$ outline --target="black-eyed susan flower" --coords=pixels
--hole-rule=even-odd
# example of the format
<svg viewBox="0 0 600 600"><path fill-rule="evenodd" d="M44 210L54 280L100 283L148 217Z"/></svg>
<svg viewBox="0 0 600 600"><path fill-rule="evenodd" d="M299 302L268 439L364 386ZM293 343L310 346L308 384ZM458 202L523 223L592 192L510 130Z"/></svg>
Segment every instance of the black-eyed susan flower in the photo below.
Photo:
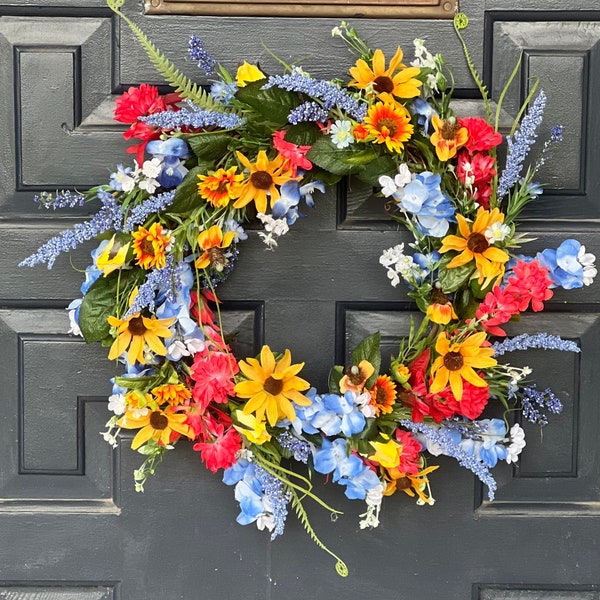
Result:
<svg viewBox="0 0 600 600"><path fill-rule="evenodd" d="M427 475L439 468L439 464L425 468L413 474L403 472L396 468L386 469L382 471L385 480L387 484L383 493L386 497L392 495L397 491L401 491L412 497L417 496L419 504L426 504L433 505L435 501L431 495L429 487L429 481Z"/></svg>
<svg viewBox="0 0 600 600"><path fill-rule="evenodd" d="M445 331L437 337L435 349L439 357L433 362L431 374L434 378L429 390L433 394L441 391L449 384L455 399L460 402L463 392L463 379L477 387L487 387L487 382L474 370L496 366L497 362L493 357L494 351L491 347L482 347L486 340L486 332L480 332L469 335L461 341L455 341L448 337Z"/></svg>
<svg viewBox="0 0 600 600"><path fill-rule="evenodd" d="M254 164L240 152L236 152L238 159L249 172L242 184L238 199L233 204L234 208L241 208L253 201L259 213L267 213L267 197L269 197L271 206L281 197L277 186L281 185L292 178L292 171L285 168L287 162L285 158L279 154L273 161L269 160L265 151L261 150L258 154Z"/></svg>
<svg viewBox="0 0 600 600"><path fill-rule="evenodd" d="M459 235L449 235L443 238L440 253L451 251L460 252L446 265L449 269L461 266L475 260L476 274L479 283L485 286L495 280L499 280L504 274L505 264L509 259L509 255L503 250L492 245L485 233L495 224L504 222L504 215L496 208L491 211L479 208L472 226L468 222L462 215L456 214Z"/></svg>
<svg viewBox="0 0 600 600"><path fill-rule="evenodd" d="M210 266L220 272L228 265L228 259L223 250L229 247L233 241L234 237L234 232L230 231L224 234L218 225L213 225L207 230L202 231L198 236L198 244L204 252L196 259L195 264L197 268L204 269Z"/></svg>
<svg viewBox="0 0 600 600"><path fill-rule="evenodd" d="M372 66L369 66L365 60L359 59L354 67L350 67L349 71L353 78L349 85L365 90L369 93L377 95L383 102L394 102L396 98L413 98L419 95L422 82L415 78L420 73L420 69L416 67L407 67L402 63L403 53L399 46L396 52L390 61L387 70L385 66L385 56L380 49L375 50L372 60Z"/></svg>
<svg viewBox="0 0 600 600"><path fill-rule="evenodd" d="M136 231L132 233L133 240L133 251L137 262L143 269L163 268L166 263L166 249L172 239L169 234L159 223L155 223L147 229L141 226Z"/></svg>
<svg viewBox="0 0 600 600"><path fill-rule="evenodd" d="M237 166L234 166L227 170L221 168L216 171L211 171L206 175L198 175L198 194L216 208L227 206L230 201L238 197L241 187L240 185L243 178L242 174L237 173Z"/></svg>
<svg viewBox="0 0 600 600"><path fill-rule="evenodd" d="M366 381L374 374L374 366L366 360L362 360L358 365L352 365L346 369L344 376L340 379L339 386L341 393L345 393L347 391L352 391L356 393L361 393Z"/></svg>
<svg viewBox="0 0 600 600"><path fill-rule="evenodd" d="M127 350L127 359L130 364L137 362L145 365L144 352L147 346L155 355L164 356L168 353L161 338L170 338L172 334L168 327L174 323L175 318L158 319L154 317L145 317L137 313L124 319L120 319L113 316L108 317L108 322L111 326L116 328L116 338L112 344L108 356L109 360L114 360Z"/></svg>
<svg viewBox="0 0 600 600"><path fill-rule="evenodd" d="M245 415L254 413L259 421L263 419L265 415L269 424L273 426L281 419L287 418L291 421L295 420L296 416L292 401L301 406L309 406L312 401L300 392L309 389L310 384L296 375L303 367L305 363L291 364L291 352L286 349L282 358L277 361L268 345L264 345L261 351L259 359L253 358L238 361L239 367L246 379L237 383L234 389L237 396L248 399L242 410Z"/></svg>
<svg viewBox="0 0 600 600"><path fill-rule="evenodd" d="M376 103L368 109L367 115L364 120L365 129L374 143L385 144L389 151L400 153L404 147L404 143L410 139L413 133L414 128L410 121L410 114L402 105L389 103Z"/></svg>
<svg viewBox="0 0 600 600"><path fill-rule="evenodd" d="M189 425L185 424L187 417L186 413L175 413L169 410L156 409L158 410L148 411L144 414L139 414L135 415L133 411L128 410L117 422L117 426L127 429L139 429L132 442L131 448L135 450L148 441L152 439L160 445L167 445L170 443L172 434L175 432L188 437L192 437L192 431Z"/></svg>
<svg viewBox="0 0 600 600"><path fill-rule="evenodd" d="M440 119L438 115L433 115L431 122L434 128L434 132L430 138L431 143L435 146L437 157L442 161L446 161L455 156L458 149L467 143L469 136L467 128L462 126L458 120L454 117L444 120Z"/></svg>

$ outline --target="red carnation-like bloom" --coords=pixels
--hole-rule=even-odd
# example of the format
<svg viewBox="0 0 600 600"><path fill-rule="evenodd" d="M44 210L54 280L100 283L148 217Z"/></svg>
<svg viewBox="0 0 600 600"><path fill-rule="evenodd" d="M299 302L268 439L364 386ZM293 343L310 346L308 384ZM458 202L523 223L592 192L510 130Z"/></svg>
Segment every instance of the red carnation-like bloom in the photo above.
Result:
<svg viewBox="0 0 600 600"><path fill-rule="evenodd" d="M202 460L210 471L214 473L221 469L226 469L232 466L236 459L236 454L242 447L242 441L241 437L236 430L232 427L225 431L223 425L219 424L213 441L207 442L199 442L193 445L193 450L200 452Z"/></svg>
<svg viewBox="0 0 600 600"><path fill-rule="evenodd" d="M455 414L464 416L472 420L476 419L481 415L487 404L490 396L488 386L482 387L473 386L469 381L464 381L463 386L463 393L460 401L456 400L449 386L438 394L446 400L448 408L453 410Z"/></svg>
<svg viewBox="0 0 600 600"><path fill-rule="evenodd" d="M236 359L230 352L216 352L212 350L206 350L195 354L193 363L191 367L191 377L195 383L191 393L195 402L203 412L211 402L222 404L228 401L229 396L234 396L234 376L240 371Z"/></svg>
<svg viewBox="0 0 600 600"><path fill-rule="evenodd" d="M400 462L397 468L400 471L404 473L417 474L421 467L420 457L421 445L413 436L410 432L399 429L397 429L395 433L396 440L402 444L402 451L400 457Z"/></svg>
<svg viewBox="0 0 600 600"><path fill-rule="evenodd" d="M508 278L508 284L505 289L506 293L512 295L518 303L519 311L522 312L526 310L530 303L532 309L536 312L542 311L544 307L543 302L552 298L553 292L550 288L552 281L548 275L549 271L536 260L530 262L518 261L513 270L513 276Z"/></svg>
<svg viewBox="0 0 600 600"><path fill-rule="evenodd" d="M519 313L519 306L517 301L513 294L495 285L492 291L487 293L484 299L480 304L476 312L476 317L482 320L482 325L486 331L492 335L502 337L506 336L505 331L498 326L508 322L512 316Z"/></svg>
<svg viewBox="0 0 600 600"><path fill-rule="evenodd" d="M305 170L311 170L313 165L305 156L312 146L300 146L284 140L285 132L281 130L273 133L273 146L287 161L285 169L292 169L292 177L296 177L298 168Z"/></svg>
<svg viewBox="0 0 600 600"><path fill-rule="evenodd" d="M471 153L485 151L492 149L502 142L502 136L499 132L495 132L494 129L485 119L477 117L471 117L469 118L459 118L459 122L461 126L466 128L468 132L468 139L465 145L466 149Z"/></svg>

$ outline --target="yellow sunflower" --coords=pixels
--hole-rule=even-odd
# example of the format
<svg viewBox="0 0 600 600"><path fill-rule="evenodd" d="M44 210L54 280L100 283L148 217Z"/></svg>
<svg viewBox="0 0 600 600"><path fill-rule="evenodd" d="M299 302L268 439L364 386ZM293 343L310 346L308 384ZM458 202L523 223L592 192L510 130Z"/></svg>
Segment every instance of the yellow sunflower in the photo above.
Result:
<svg viewBox="0 0 600 600"><path fill-rule="evenodd" d="M202 231L198 236L198 244L204 253L196 259L195 264L197 268L204 269L211 265L216 271L222 271L228 263L228 259L224 255L223 250L231 245L235 234L231 231L224 234L218 225L213 225L207 230Z"/></svg>
<svg viewBox="0 0 600 600"><path fill-rule="evenodd" d="M176 432L191 438L193 437L192 431L189 425L185 424L187 417L186 413L175 413L169 410L164 411L159 409L153 411L149 411L144 415L135 416L133 412L128 410L117 422L118 427L129 429L139 429L132 442L131 448L135 450L150 439L152 439L160 445L166 445L170 443L172 433Z"/></svg>
<svg viewBox="0 0 600 600"><path fill-rule="evenodd" d="M172 239L159 223L155 223L148 229L140 226L137 231L133 232L132 236L134 240L133 245L134 255L139 265L144 269L163 268L166 262L165 250Z"/></svg>
<svg viewBox="0 0 600 600"><path fill-rule="evenodd" d="M371 399L370 403L375 409L377 415L391 413L396 399L396 386L395 384L388 375L379 375L370 391Z"/></svg>
<svg viewBox="0 0 600 600"><path fill-rule="evenodd" d="M237 198L241 188L240 184L243 179L243 175L237 173L237 166L234 166L227 170L221 168L217 171L209 171L208 175L198 175L198 192L201 197L217 208L227 206L230 200Z"/></svg>
<svg viewBox="0 0 600 600"><path fill-rule="evenodd" d="M443 238L440 252L444 253L452 250L460 253L447 264L447 268L456 268L475 260L477 280L484 287L493 281L498 280L504 275L505 263L509 260L509 256L505 251L491 245L485 234L489 227L497 223L503 223L504 215L496 208L490 211L479 207L474 223L470 226L466 219L460 214L456 215L459 235L449 235Z"/></svg>
<svg viewBox="0 0 600 600"><path fill-rule="evenodd" d="M385 66L385 58L383 52L379 49L375 50L372 60L372 69L364 59L359 59L354 67L349 69L350 73L354 79L348 84L375 94L384 102L395 102L394 98L413 98L419 95L422 82L414 78L420 73L420 69L416 67L407 67L402 63L403 55L402 49L398 47L396 52L390 61L387 70Z"/></svg>
<svg viewBox="0 0 600 600"><path fill-rule="evenodd" d="M468 336L462 341L451 341L447 336L446 332L441 332L437 338L435 349L439 356L433 363L431 373L434 378L430 388L430 393L435 393L444 389L449 384L456 401L461 401L463 389L463 379L477 387L484 387L488 385L484 379L473 370L496 366L497 362L493 357L494 351L491 347L481 347L486 340L486 332L479 332Z"/></svg>
<svg viewBox="0 0 600 600"><path fill-rule="evenodd" d="M375 143L381 144L385 143L389 151L399 153L403 150L404 142L408 141L412 135L414 128L410 121L410 114L402 105L389 103L376 103L368 109L367 117L364 120L364 125L369 136L372 136Z"/></svg>
<svg viewBox="0 0 600 600"><path fill-rule="evenodd" d="M431 143L435 146L438 158L442 161L446 161L455 156L458 149L466 143L468 139L468 131L465 127L461 127L458 121L453 117L444 121L436 115L433 116L431 121L435 131L430 138Z"/></svg>
<svg viewBox="0 0 600 600"><path fill-rule="evenodd" d="M160 319L141 316L139 312L122 320L112 316L108 317L108 323L116 329L117 336L110 348L108 356L109 360L117 359L127 349L127 359L130 364L137 362L144 364L144 350L146 346L157 355L165 356L167 351L161 338L171 338L172 332L167 328L174 322L175 318Z"/></svg>
<svg viewBox="0 0 600 600"><path fill-rule="evenodd" d="M249 399L243 407L243 414L255 413L258 421L264 420L265 413L269 424L273 426L281 419L287 418L291 421L295 420L296 416L292 401L301 406L307 406L311 405L311 400L299 392L311 387L308 382L296 376L303 367L304 363L291 365L291 353L287 348L281 360L277 361L268 345L264 345L260 354L260 359L251 358L239 361L239 368L247 379L235 384L235 392L238 397Z"/></svg>
<svg viewBox="0 0 600 600"><path fill-rule="evenodd" d="M433 504L434 500L431 496L427 475L440 467L436 465L434 465L423 469L417 473L413 474L403 473L397 468L383 469L382 473L387 484L386 488L383 494L389 496L400 490L412 497L418 496L418 503L423 504ZM426 489L430 494L424 493Z"/></svg>
<svg viewBox="0 0 600 600"><path fill-rule="evenodd" d="M239 151L235 152L239 160L249 171L247 178L242 183L238 199L233 204L234 208L241 208L254 201L257 211L264 214L267 210L267 196L270 197L271 206L281 196L277 187L292 178L292 170L285 170L286 159L279 154L273 161L269 160L265 151L261 150L258 154L256 161L253 163Z"/></svg>

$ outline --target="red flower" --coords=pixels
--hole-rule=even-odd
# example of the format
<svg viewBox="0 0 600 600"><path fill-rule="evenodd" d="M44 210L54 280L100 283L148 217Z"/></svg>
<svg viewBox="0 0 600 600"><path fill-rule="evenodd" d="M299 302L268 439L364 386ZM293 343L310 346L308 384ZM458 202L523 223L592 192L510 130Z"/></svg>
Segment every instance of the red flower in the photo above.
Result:
<svg viewBox="0 0 600 600"><path fill-rule="evenodd" d="M397 429L395 433L396 440L402 444L402 451L400 457L400 462L397 469L403 473L416 474L421 468L420 454L421 450L421 445L413 436L410 432L399 429Z"/></svg>
<svg viewBox="0 0 600 600"><path fill-rule="evenodd" d="M496 174L494 159L486 154L478 152L471 155L465 150L461 150L458 155L457 176L462 183L471 187L473 200L480 206L486 209L489 209L489 198L492 193L491 181Z"/></svg>
<svg viewBox="0 0 600 600"><path fill-rule="evenodd" d="M174 107L181 99L178 94L171 94L164 96L160 96L157 87L142 83L139 88L131 87L121 96L116 101L114 115L116 121L130 124L130 128L123 134L126 140L133 138L142 140L141 144L135 144L127 148L127 153L135 153L138 165L142 165L144 161L144 152L148 141L160 138L161 129L148 125L142 121L139 121L139 117L161 112Z"/></svg>
<svg viewBox="0 0 600 600"><path fill-rule="evenodd" d="M453 410L455 414L462 415L472 420L480 416L487 404L490 396L488 386L482 387L478 387L473 385L467 381L464 381L463 388L463 393L460 401L456 400L449 386L438 394L447 401L448 408Z"/></svg>
<svg viewBox="0 0 600 600"><path fill-rule="evenodd" d="M508 284L505 289L506 293L513 295L518 304L520 313L525 311L531 302L531 308L536 312L542 311L544 307L543 301L548 300L553 297L553 291L549 289L553 281L549 278L547 269L541 266L537 259L530 262L518 261L513 270L513 276L508 278Z"/></svg>
<svg viewBox="0 0 600 600"><path fill-rule="evenodd" d="M495 285L491 292L488 292L484 299L480 304L476 312L476 317L482 320L482 325L486 331L492 335L503 337L506 335L505 331L497 326L509 321L513 315L518 314L519 310L519 306L517 301L511 293Z"/></svg>
<svg viewBox="0 0 600 600"><path fill-rule="evenodd" d="M486 151L493 148L502 142L502 135L494 130L492 126L488 124L485 119L477 117L471 117L469 118L459 118L459 124L467 129L468 133L468 139L465 145L466 149L471 153L478 151Z"/></svg>
<svg viewBox="0 0 600 600"><path fill-rule="evenodd" d="M199 442L193 445L193 450L200 452L202 460L210 471L214 473L219 469L226 469L233 465L236 459L236 455L242 446L242 439L235 429L231 427L225 432L223 424L218 424L214 439L209 442Z"/></svg>
<svg viewBox="0 0 600 600"><path fill-rule="evenodd" d="M228 397L234 395L234 376L238 373L239 369L236 359L231 353L206 350L195 354L193 363L191 367L191 377L195 383L192 391L193 399L203 412L211 402L222 404L228 402Z"/></svg>
<svg viewBox="0 0 600 600"><path fill-rule="evenodd" d="M312 146L299 146L293 143L284 140L285 132L281 130L273 133L273 146L286 160L285 170L292 169L292 177L296 177L298 168L305 170L311 170L313 165L305 156Z"/></svg>

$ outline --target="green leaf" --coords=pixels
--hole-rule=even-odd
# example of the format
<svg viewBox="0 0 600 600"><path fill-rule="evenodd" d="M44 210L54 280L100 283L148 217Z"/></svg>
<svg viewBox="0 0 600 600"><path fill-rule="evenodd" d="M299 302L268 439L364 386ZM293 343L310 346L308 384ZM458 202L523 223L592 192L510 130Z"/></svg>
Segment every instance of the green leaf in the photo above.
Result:
<svg viewBox="0 0 600 600"><path fill-rule="evenodd" d="M265 121L273 124L277 127L282 127L287 124L287 119L289 112L301 104L301 100L298 94L289 92L276 87L272 87L267 89L261 89L265 84L265 80L259 80L248 84L237 91L235 96L237 100L245 104L263 117Z"/></svg>
<svg viewBox="0 0 600 600"><path fill-rule="evenodd" d="M226 154L231 138L229 135L225 134L204 133L190 136L185 139L200 162L214 162L221 158Z"/></svg>
<svg viewBox="0 0 600 600"><path fill-rule="evenodd" d="M200 204L198 192L198 175L206 175L206 169L202 166L196 166L188 172L179 186L177 187L173 202L168 211L173 213L182 214L190 212Z"/></svg>
<svg viewBox="0 0 600 600"><path fill-rule="evenodd" d="M379 178L383 175L388 175L393 176L397 171L397 162L390 155L384 155L366 165L356 172L356 177L362 181L372 186L378 186L379 182Z"/></svg>
<svg viewBox="0 0 600 600"><path fill-rule="evenodd" d="M114 383L119 386L131 390L144 390L150 388L150 382L152 382L155 377L146 376L144 377L114 377Z"/></svg>
<svg viewBox="0 0 600 600"><path fill-rule="evenodd" d="M360 173L362 167L380 158L373 148L354 145L344 149L339 149L331 142L329 138L322 138L317 140L306 156L312 162L323 169L337 175L346 175Z"/></svg>
<svg viewBox="0 0 600 600"><path fill-rule="evenodd" d="M438 278L444 293L449 293L454 292L467 282L474 270L474 266L468 264L450 269L444 264L439 270Z"/></svg>
<svg viewBox="0 0 600 600"><path fill-rule="evenodd" d="M372 387L379 373L381 365L380 344L381 337L379 332L376 332L361 341L352 352L352 359L353 365L359 365L362 360L365 360L372 364L375 370L371 377L365 382L365 387L370 388Z"/></svg>
<svg viewBox="0 0 600 600"><path fill-rule="evenodd" d="M328 384L329 392L333 394L339 394L340 390L339 383L344 374L344 367L337 365L331 369L329 373Z"/></svg>
<svg viewBox="0 0 600 600"><path fill-rule="evenodd" d="M117 277L113 276L107 277L100 277L90 288L84 296L79 313L79 326L83 336L87 343L100 341L109 336L110 326L107 321L108 317L114 313L115 307L115 300L117 285Z"/></svg>
<svg viewBox="0 0 600 600"><path fill-rule="evenodd" d="M321 139L323 135L317 126L312 123L301 123L296 125L291 126L285 135L285 141L301 146L312 146L317 140Z"/></svg>

